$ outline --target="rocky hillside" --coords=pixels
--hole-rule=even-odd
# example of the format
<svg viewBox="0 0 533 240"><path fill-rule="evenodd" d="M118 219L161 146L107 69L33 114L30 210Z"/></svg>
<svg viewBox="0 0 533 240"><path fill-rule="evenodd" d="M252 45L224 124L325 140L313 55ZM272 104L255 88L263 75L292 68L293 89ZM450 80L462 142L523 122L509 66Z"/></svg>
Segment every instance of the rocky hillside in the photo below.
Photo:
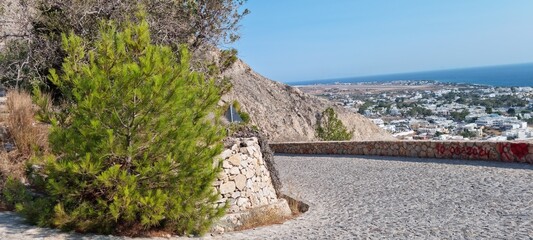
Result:
<svg viewBox="0 0 533 240"><path fill-rule="evenodd" d="M354 135L353 140L390 140L394 138L391 135L378 127L366 118L356 113L351 112L341 107L335 106L329 101L303 93L299 89L277 82L268 79L255 72L246 64L242 60L238 60L224 74L231 79L233 86L232 90L222 98L227 103L237 100L240 104L243 111L249 113L251 117L251 123L260 127L271 141L277 142L288 141L317 141L315 135L316 115L320 113L326 108L330 106L334 107L339 117L348 128L354 130Z"/></svg>

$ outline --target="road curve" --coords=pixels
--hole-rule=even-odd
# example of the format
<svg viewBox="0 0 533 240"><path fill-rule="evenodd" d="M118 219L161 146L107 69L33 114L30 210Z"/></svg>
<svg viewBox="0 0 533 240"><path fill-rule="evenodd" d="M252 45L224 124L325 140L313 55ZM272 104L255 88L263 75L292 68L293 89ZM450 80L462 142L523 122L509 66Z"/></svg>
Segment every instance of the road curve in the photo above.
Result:
<svg viewBox="0 0 533 240"><path fill-rule="evenodd" d="M310 205L310 210L299 218L280 225L265 227L237 233L229 233L213 238L236 239L430 239L533 239L533 165L472 161L424 159L413 159L381 157L315 156L276 156L275 159L287 192L300 197Z"/></svg>
<svg viewBox="0 0 533 240"><path fill-rule="evenodd" d="M207 239L420 239L533 239L533 165L475 161L397 158L387 157L329 156L295 156L286 155L274 157L284 185L284 192L301 199L310 205L310 210L296 219L281 224L244 231L203 237ZM0 213L0 239L71 239L75 238L98 239L123 239L118 237L81 235L60 233L54 230L35 228L22 224L20 218L10 213Z"/></svg>

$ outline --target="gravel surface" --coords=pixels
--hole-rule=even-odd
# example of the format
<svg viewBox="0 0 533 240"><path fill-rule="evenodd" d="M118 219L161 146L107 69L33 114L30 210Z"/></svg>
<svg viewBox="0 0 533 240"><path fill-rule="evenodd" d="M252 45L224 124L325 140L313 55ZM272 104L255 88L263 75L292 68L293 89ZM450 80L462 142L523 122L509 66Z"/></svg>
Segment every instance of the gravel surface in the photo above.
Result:
<svg viewBox="0 0 533 240"><path fill-rule="evenodd" d="M419 160L385 157L307 156L276 156L275 158L286 193L303 200L310 205L310 210L296 219L281 224L244 231L204 237L208 239L406 239L533 239L533 165L500 163L492 162L429 159ZM56 239L78 239L80 235L60 234L53 230L33 228L21 223L20 219L10 213L0 213L0 239L31 239L35 238ZM101 235L99 239L113 239Z"/></svg>

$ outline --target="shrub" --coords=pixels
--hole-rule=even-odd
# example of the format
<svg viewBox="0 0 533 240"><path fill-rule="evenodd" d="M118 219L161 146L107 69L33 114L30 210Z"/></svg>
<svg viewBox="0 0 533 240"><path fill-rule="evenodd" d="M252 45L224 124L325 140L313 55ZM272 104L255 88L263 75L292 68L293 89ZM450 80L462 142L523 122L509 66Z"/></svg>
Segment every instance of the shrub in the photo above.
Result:
<svg viewBox="0 0 533 240"><path fill-rule="evenodd" d="M216 122L221 111L216 107L220 97L212 80L206 80L202 75L189 70L187 50L182 50L179 62L170 48L151 44L148 24L141 15L139 24L126 23L122 31L111 23L103 24L93 50L86 50L84 41L76 35L63 36L63 47L67 55L62 67L63 73L59 75L52 71L50 79L62 92L70 103L61 111L50 113L52 124L49 140L53 154L46 157L44 168L32 174L33 188L42 190L40 196L17 208L35 223L82 232L108 233L138 235L147 231L162 230L177 234L200 234L206 231L214 220L225 212L215 207L218 196L212 185L220 170L220 164L212 162L221 151L221 143L224 133ZM44 208L39 212L31 211L37 207Z"/></svg>
<svg viewBox="0 0 533 240"><path fill-rule="evenodd" d="M236 100L234 100L232 104L231 104L226 107L229 111L230 106L233 106L234 108L237 112L241 118L244 125L245 125L249 124L251 119L250 115L246 112L242 110L242 107L240 103Z"/></svg>
<svg viewBox="0 0 533 240"><path fill-rule="evenodd" d="M317 122L316 133L316 137L324 141L335 141L350 140L353 136L353 131L348 131L341 121L337 118L337 114L335 112L333 108L329 107L323 111L319 118Z"/></svg>
<svg viewBox="0 0 533 240"><path fill-rule="evenodd" d="M238 111L238 113L245 124L249 123L250 121L250 115L247 113L243 111Z"/></svg>
<svg viewBox="0 0 533 240"><path fill-rule="evenodd" d="M2 197L3 201L7 206L10 209L14 209L15 205L18 203L24 203L28 201L29 201L30 194L27 191L24 185L19 181L11 177L8 177L3 185L2 192Z"/></svg>

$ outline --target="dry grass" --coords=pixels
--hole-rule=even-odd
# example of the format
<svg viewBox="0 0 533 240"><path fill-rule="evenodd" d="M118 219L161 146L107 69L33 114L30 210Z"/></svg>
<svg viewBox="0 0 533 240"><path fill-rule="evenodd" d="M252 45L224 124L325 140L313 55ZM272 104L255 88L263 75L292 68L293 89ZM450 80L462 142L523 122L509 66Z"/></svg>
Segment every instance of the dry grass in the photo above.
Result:
<svg viewBox="0 0 533 240"><path fill-rule="evenodd" d="M25 175L25 162L23 161L12 161L17 158L16 157L4 151L0 151L0 188L3 187L2 177L12 177L16 179L23 179Z"/></svg>
<svg viewBox="0 0 533 240"><path fill-rule="evenodd" d="M289 219L289 218L282 216L276 211L271 209L264 211L252 211L249 216L245 217L242 221L242 225L235 229L235 230L239 231L264 226L276 224L280 224Z"/></svg>
<svg viewBox="0 0 533 240"><path fill-rule="evenodd" d="M291 211L292 215L290 216L284 216L280 215L279 211L275 209L261 210L254 210L246 217L242 218L242 225L236 228L235 230L238 231L249 229L276 224L280 224L288 220L295 218L301 214L307 212L310 206L300 201L286 195L282 195L281 198L284 198L287 202Z"/></svg>
<svg viewBox="0 0 533 240"><path fill-rule="evenodd" d="M6 103L8 111L8 115L6 124L12 140L15 145L18 152L24 157L29 158L35 150L46 151L48 148L48 140L47 138L48 134L47 127L36 122L35 119L36 108L33 104L29 93L17 91L8 91L7 96Z"/></svg>
<svg viewBox="0 0 533 240"><path fill-rule="evenodd" d="M5 116L0 123L0 191L4 188L5 183L8 178L13 178L21 181L25 181L25 167L29 159L37 153L44 153L48 151L48 126L46 125L37 123L35 119L36 107L32 104L32 100L30 94L24 92L14 91L9 91L5 100L6 106L0 107L7 107L7 114L3 112L2 116ZM6 206L0 202L0 210L5 210ZM14 149L6 148L6 145L13 145ZM0 201L3 200L0 193Z"/></svg>

